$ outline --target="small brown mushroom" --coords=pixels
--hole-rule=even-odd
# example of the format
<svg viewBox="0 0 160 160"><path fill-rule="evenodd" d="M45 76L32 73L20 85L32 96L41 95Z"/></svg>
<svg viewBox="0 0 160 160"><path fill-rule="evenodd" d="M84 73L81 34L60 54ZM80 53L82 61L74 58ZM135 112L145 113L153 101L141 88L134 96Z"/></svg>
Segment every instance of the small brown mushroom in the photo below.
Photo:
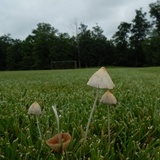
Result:
<svg viewBox="0 0 160 160"><path fill-rule="evenodd" d="M57 152L61 152L65 151L69 144L71 140L71 135L68 133L59 133L61 134L56 134L55 136L51 138L46 141L47 145L50 146L51 149L53 149L53 151Z"/></svg>

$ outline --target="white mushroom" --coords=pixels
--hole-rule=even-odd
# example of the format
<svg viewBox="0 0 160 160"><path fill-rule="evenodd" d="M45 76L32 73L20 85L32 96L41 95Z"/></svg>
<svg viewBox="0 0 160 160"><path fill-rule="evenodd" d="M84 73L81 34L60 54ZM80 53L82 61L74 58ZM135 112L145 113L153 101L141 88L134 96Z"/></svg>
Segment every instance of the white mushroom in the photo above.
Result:
<svg viewBox="0 0 160 160"><path fill-rule="evenodd" d="M106 70L105 67L101 67L98 71L93 74L87 83L87 85L98 88L102 88L101 89L103 88L106 89L104 88L109 89L113 89L115 85L114 84L112 81L111 77L110 76Z"/></svg>
<svg viewBox="0 0 160 160"><path fill-rule="evenodd" d="M91 86L96 88L96 94L94 103L92 108L91 111L88 121L86 128L86 131L84 137L84 142L86 142L88 132L89 128L89 127L91 120L94 110L95 107L97 102L99 93L99 89L113 89L115 85L114 84L112 81L112 80L105 68L106 67L101 67L100 69L93 74L87 83L87 85Z"/></svg>
<svg viewBox="0 0 160 160"><path fill-rule="evenodd" d="M110 135L111 137L110 132L110 114L109 107L110 105L114 105L117 104L117 101L114 95L108 90L107 90L102 97L100 101L101 102L108 105L107 109L108 107L108 145L109 143L108 148L110 148Z"/></svg>
<svg viewBox="0 0 160 160"><path fill-rule="evenodd" d="M109 105L113 104L117 104L117 101L114 95L108 90L107 90L102 97L100 101L101 102L105 104L109 104Z"/></svg>
<svg viewBox="0 0 160 160"><path fill-rule="evenodd" d="M29 114L39 115L43 112L41 112L41 108L39 104L35 101L29 108L28 113Z"/></svg>
<svg viewBox="0 0 160 160"><path fill-rule="evenodd" d="M39 132L40 137L42 140L42 134L40 129L38 117L42 112L41 113L41 108L39 104L35 101L29 108L28 113L28 114L32 114L35 115L37 123L37 127Z"/></svg>

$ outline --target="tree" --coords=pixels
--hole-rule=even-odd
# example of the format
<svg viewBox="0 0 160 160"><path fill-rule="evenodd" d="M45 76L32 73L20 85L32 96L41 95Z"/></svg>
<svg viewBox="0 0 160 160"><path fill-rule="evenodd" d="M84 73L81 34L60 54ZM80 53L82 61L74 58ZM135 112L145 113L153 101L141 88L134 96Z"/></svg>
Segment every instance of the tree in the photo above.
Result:
<svg viewBox="0 0 160 160"><path fill-rule="evenodd" d="M145 51L145 61L147 66L159 66L160 64L160 36L154 36L149 38L145 41L145 42L143 46L143 50Z"/></svg>
<svg viewBox="0 0 160 160"><path fill-rule="evenodd" d="M60 61L74 60L72 53L72 44L70 36L66 33L60 33L57 37L57 41L56 48L57 46L56 53L57 56L55 60Z"/></svg>
<svg viewBox="0 0 160 160"><path fill-rule="evenodd" d="M116 51L115 62L116 65L126 66L130 65L129 62L129 36L131 25L130 23L125 22L121 22L121 23L118 27L119 30L113 35L113 41L116 47Z"/></svg>
<svg viewBox="0 0 160 160"><path fill-rule="evenodd" d="M86 67L91 66L93 62L92 63L93 58L91 54L92 54L91 51L91 31L87 29L88 27L88 26L82 23L81 23L79 28L79 32L78 36L79 40L80 53L80 57L81 67Z"/></svg>
<svg viewBox="0 0 160 160"><path fill-rule="evenodd" d="M6 70L6 66L7 52L8 47L11 46L12 42L13 39L10 37L12 35L8 34L6 35L4 35L0 37L0 70Z"/></svg>
<svg viewBox="0 0 160 160"><path fill-rule="evenodd" d="M36 69L34 67L34 61L35 61L33 53L33 44L34 42L33 37L34 36L30 35L22 42L21 51L22 57L21 68L21 69L26 70Z"/></svg>
<svg viewBox="0 0 160 160"><path fill-rule="evenodd" d="M92 44L93 42L92 47L92 54L94 55L95 63L94 61L94 66L100 66L105 65L107 64L107 60L110 61L112 60L109 57L109 55L110 53L106 51L106 49L108 46L106 37L103 35L103 31L104 32L100 26L99 27L97 23L96 26L92 27L92 29L93 29L91 33L92 33Z"/></svg>
<svg viewBox="0 0 160 160"><path fill-rule="evenodd" d="M18 39L14 40L12 40L12 44L7 48L7 54L6 52L7 56L6 61L7 69L10 70L17 70L21 69L21 61L22 57L21 52L21 44L22 42Z"/></svg>
<svg viewBox="0 0 160 160"><path fill-rule="evenodd" d="M159 37L160 35L160 1L158 0L156 1L158 2L152 3L149 5L150 9L149 13L150 11L150 15L153 19L153 24L155 27L156 31Z"/></svg>
<svg viewBox="0 0 160 160"><path fill-rule="evenodd" d="M148 6L150 6L150 15L152 19L152 30L150 34L148 39L146 41L143 46L143 48L146 54L145 53L146 65L153 66L155 66L160 65L160 1L158 0L157 2L153 3L152 3Z"/></svg>
<svg viewBox="0 0 160 160"><path fill-rule="evenodd" d="M73 33L74 37L73 35L72 40L74 40L76 48L77 52L76 50L77 56L75 56L78 62L78 67L81 68L81 55L80 51L79 36L80 30L79 29L81 28L79 28L77 19L76 18L73 22L73 24L71 26L72 31L73 29Z"/></svg>
<svg viewBox="0 0 160 160"><path fill-rule="evenodd" d="M58 30L53 27L52 28L50 24L43 23L39 23L37 26L37 29L35 29L32 31L33 37L32 35L33 41L33 45L34 63L34 68L37 69L48 69L50 68L51 60L52 58L56 57L56 51L55 53L56 48L57 38Z"/></svg>
<svg viewBox="0 0 160 160"><path fill-rule="evenodd" d="M131 28L130 45L132 52L131 58L132 60L131 64L134 66L141 66L145 64L144 54L142 45L146 39L150 28L150 24L145 17L147 12L143 13L141 8L138 10L136 10L136 15L132 22Z"/></svg>

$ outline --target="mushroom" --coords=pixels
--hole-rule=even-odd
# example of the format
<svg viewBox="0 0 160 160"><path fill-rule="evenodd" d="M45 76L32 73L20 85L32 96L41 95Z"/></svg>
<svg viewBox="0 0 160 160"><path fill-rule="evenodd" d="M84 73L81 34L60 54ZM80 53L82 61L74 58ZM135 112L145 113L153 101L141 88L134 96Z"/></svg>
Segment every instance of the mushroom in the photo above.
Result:
<svg viewBox="0 0 160 160"><path fill-rule="evenodd" d="M46 141L46 143L51 149L52 147L53 151L57 152L61 152L65 151L65 150L68 146L71 140L71 135L68 133L61 133L59 127L59 117L57 111L56 106L52 106L53 112L54 112L57 124L57 126L58 134L55 135L51 138Z"/></svg>
<svg viewBox="0 0 160 160"><path fill-rule="evenodd" d="M39 124L38 116L42 113L40 105L35 101L34 103L31 103L33 104L29 107L28 112L28 114L32 114L35 115L37 124L37 126L39 133L41 139L42 137L42 136Z"/></svg>
<svg viewBox="0 0 160 160"><path fill-rule="evenodd" d="M107 90L102 97L100 101L101 102L105 104L110 104L108 105L115 104L113 105L117 104L117 101L114 95L108 90Z"/></svg>
<svg viewBox="0 0 160 160"><path fill-rule="evenodd" d="M41 113L41 108L39 104L35 101L29 108L28 113L28 114L32 114L36 115L36 116L41 114L42 112Z"/></svg>
<svg viewBox="0 0 160 160"><path fill-rule="evenodd" d="M114 95L108 90L107 90L102 97L100 101L101 102L108 105L115 105L117 104L117 101ZM108 145L109 143L108 147L110 150L110 115L109 106L108 107Z"/></svg>
<svg viewBox="0 0 160 160"><path fill-rule="evenodd" d="M115 85L114 84L112 81L111 77L110 76L106 70L105 67L101 67L100 69L93 74L87 83L87 85L97 88L106 89L113 89Z"/></svg>
<svg viewBox="0 0 160 160"><path fill-rule="evenodd" d="M56 152L61 152L65 151L69 144L71 140L71 135L68 133L61 133L57 134L53 137L47 140L46 142L49 147L50 145L50 148L54 150ZM60 142L59 140L60 138Z"/></svg>
<svg viewBox="0 0 160 160"><path fill-rule="evenodd" d="M99 89L113 89L115 85L114 84L112 81L112 80L105 68L106 67L102 67L92 75L87 83L88 86L89 84L89 86L97 88L96 93L95 100L90 114L86 128L86 131L84 137L84 142L86 141L89 127L90 123L93 113L95 107L98 99Z"/></svg>

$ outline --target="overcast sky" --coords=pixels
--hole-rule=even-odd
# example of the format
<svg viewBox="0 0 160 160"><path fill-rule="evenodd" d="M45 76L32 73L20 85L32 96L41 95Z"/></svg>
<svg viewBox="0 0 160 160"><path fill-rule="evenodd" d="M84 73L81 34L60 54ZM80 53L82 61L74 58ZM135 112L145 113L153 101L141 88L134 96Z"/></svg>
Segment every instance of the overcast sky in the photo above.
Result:
<svg viewBox="0 0 160 160"><path fill-rule="evenodd" d="M71 28L71 26L75 20L79 23L83 22L82 23L88 26L88 29L93 29L91 28L97 24L104 30L104 34L107 38L111 38L112 36L117 30L118 25L123 21L127 22L131 22L135 16L135 10L142 8L142 10L148 13L149 9L149 4L158 1L156 0L0 0L0 36L10 33L12 38L16 39L21 39L21 40L25 39L28 35L32 33L32 30L37 28L37 24L42 22L48 23L53 27L57 29L61 33L66 32L72 35L73 31Z"/></svg>

